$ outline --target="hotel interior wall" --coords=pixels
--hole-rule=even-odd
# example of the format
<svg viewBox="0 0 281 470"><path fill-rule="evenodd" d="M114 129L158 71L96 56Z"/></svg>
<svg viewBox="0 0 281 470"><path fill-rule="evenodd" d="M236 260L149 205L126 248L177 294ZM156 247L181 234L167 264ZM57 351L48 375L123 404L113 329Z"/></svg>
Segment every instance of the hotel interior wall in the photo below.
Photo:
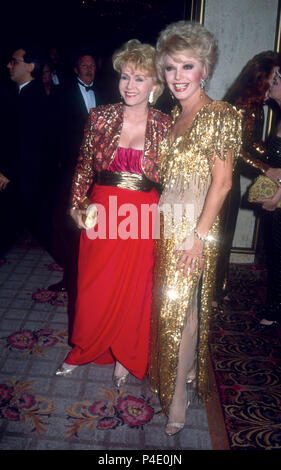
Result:
<svg viewBox="0 0 281 470"><path fill-rule="evenodd" d="M274 49L278 10L278 0L205 0L204 23L205 27L214 33L219 42L220 54L218 64L208 90L209 95L214 99L221 99L229 87L247 62L256 54L263 51ZM256 219L253 211L240 208L235 233L231 258L231 262L242 263L253 263L255 256L253 248L257 233L255 232ZM241 175L241 189L244 194L251 181ZM267 107L265 111L267 116Z"/></svg>

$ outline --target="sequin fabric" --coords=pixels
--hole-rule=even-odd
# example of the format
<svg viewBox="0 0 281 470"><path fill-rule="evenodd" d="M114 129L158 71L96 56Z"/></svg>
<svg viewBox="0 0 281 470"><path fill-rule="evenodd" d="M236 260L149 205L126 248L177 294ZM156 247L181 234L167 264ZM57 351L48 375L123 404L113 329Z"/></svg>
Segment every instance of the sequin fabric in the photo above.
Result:
<svg viewBox="0 0 281 470"><path fill-rule="evenodd" d="M249 102L248 103L240 104L238 99L236 106L240 111L243 119L242 124L243 143L241 157L247 164L259 170L263 173L265 173L269 167L268 162L268 155L265 142L262 140L264 121L264 115L263 106Z"/></svg>
<svg viewBox="0 0 281 470"><path fill-rule="evenodd" d="M208 344L208 331L211 308L212 290L215 278L216 261L218 252L219 218L215 221L209 233L213 238L204 245L204 267L203 274L197 264L193 273L186 276L180 271L176 270L177 258L174 252L185 239L187 249L193 246L194 229L201 214L206 196L211 183L211 172L214 161L214 151L218 158L225 159L230 149L235 160L240 155L242 129L241 116L235 108L227 103L214 101L202 107L196 116L191 127L172 144L169 133L161 145L159 175L164 188L159 203L162 212L161 221L161 238L156 241L155 260L155 277L151 331L151 342L149 366L149 377L152 390L159 394L163 411L168 414L169 409L174 392L180 343L184 326L188 327L192 311L197 304L195 297L200 286L201 291L200 300L197 351L190 363L190 368L196 362L198 393L200 398L204 399L210 391L207 368ZM175 214L173 203L182 207L182 217ZM180 113L177 107L173 112L174 121Z"/></svg>
<svg viewBox="0 0 281 470"><path fill-rule="evenodd" d="M119 143L122 129L124 108L122 102L117 104L101 106L94 108L90 111L89 119L86 125L82 144L73 179L72 188L71 207L78 208L82 206L83 202L87 195L96 174L107 169L114 160ZM160 142L167 133L171 121L170 117L159 111L149 107L146 130L144 149L142 156L141 164L142 172L151 180L158 182L158 158Z"/></svg>

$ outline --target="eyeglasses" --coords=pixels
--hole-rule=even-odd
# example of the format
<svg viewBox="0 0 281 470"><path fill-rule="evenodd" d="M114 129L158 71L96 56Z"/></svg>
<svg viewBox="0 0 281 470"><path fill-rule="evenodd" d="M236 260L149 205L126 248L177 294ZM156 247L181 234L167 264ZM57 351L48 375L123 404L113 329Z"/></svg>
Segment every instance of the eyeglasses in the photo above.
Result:
<svg viewBox="0 0 281 470"><path fill-rule="evenodd" d="M12 66L18 65L21 61L22 63L26 62L22 59L18 59L11 57L13 58L10 58L8 63L14 65Z"/></svg>
<svg viewBox="0 0 281 470"><path fill-rule="evenodd" d="M96 65L92 64L82 64L79 66L85 70L87 68L96 69Z"/></svg>

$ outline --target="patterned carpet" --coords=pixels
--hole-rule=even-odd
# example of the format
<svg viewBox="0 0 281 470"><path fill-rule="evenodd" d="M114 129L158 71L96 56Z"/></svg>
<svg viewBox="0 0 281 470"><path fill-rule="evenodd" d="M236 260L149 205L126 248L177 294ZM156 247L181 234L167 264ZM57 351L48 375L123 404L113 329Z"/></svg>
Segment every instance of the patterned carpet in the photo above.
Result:
<svg viewBox="0 0 281 470"><path fill-rule="evenodd" d="M126 388L119 394L112 386L112 366L98 366L91 364L77 368L72 376L66 378L54 376L55 371L69 350L68 339L68 300L66 294L54 294L47 290L47 286L61 279L61 269L45 251L27 246L13 248L7 258L7 262L0 267L0 450L95 450L102 455L109 450L127 452L138 450L149 452L180 452L188 450L281 450L281 332L279 327L264 331L257 330L258 319L255 313L264 299L266 272L264 268L251 265L232 265L231 270L231 285L230 300L225 303L223 311L214 310L210 339L210 359L218 392L213 402L203 407L194 402L187 413L187 424L183 431L174 437L167 437L163 430L166 419L161 412L157 397L151 393L146 379L142 382L131 377Z"/></svg>
<svg viewBox="0 0 281 470"><path fill-rule="evenodd" d="M280 326L263 330L257 328L259 319L256 313L265 297L266 271L263 267L257 267L253 265L231 265L231 283L230 300L225 303L223 312L214 309L210 340L211 357L222 409L227 443L230 450L281 450L281 330ZM217 431L222 433L222 426Z"/></svg>
<svg viewBox="0 0 281 470"><path fill-rule="evenodd" d="M187 424L183 431L174 437L165 436L164 429L166 419L161 411L157 397L150 391L146 378L143 382L130 377L127 387L119 394L112 386L112 366L99 366L92 364L79 367L70 377L56 377L55 371L69 351L67 330L68 326L68 300L65 294L56 295L47 290L48 285L61 280L61 270L44 250L27 247L16 247L8 254L7 262L0 267L0 440L0 450L95 450L102 455L109 450L127 452L135 450L155 451L178 452L185 450L212 450L212 445L205 406L193 403L188 412Z"/></svg>

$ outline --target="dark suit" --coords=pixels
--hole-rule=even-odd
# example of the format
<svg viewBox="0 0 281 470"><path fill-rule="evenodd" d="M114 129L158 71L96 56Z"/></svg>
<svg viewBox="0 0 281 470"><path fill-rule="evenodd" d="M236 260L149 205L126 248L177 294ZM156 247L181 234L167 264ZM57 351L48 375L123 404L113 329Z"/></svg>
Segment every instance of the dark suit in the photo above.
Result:
<svg viewBox="0 0 281 470"><path fill-rule="evenodd" d="M38 196L42 191L41 180L46 158L46 146L48 137L46 115L46 97L42 85L34 80L22 88L17 99L18 143L17 156L15 160L14 171L14 175L20 192L27 203L34 202L34 197Z"/></svg>
<svg viewBox="0 0 281 470"><path fill-rule="evenodd" d="M42 185L42 177L44 170L44 163L46 160L46 152L47 132L45 116L45 95L41 84L34 79L21 89L20 93L16 93L11 103L13 117L10 123L12 127L9 132L12 137L10 140L7 155L8 164L6 167L6 176L11 180L7 188L10 206L7 210L10 215L10 220L5 222L5 226L10 240L10 244L15 241L20 233L26 227L30 230L37 239L42 242L42 233L40 225L40 205L41 201L44 196L44 188Z"/></svg>
<svg viewBox="0 0 281 470"><path fill-rule="evenodd" d="M61 136L60 141L60 178L58 192L58 205L54 219L54 234L53 255L58 263L64 268L64 281L68 288L74 289L76 282L76 273L79 245L80 231L75 225L72 219L67 213L69 206L72 180L84 133L84 128L88 118L88 111L78 84L77 79L64 87L61 94L60 101L60 118L61 122L60 127ZM103 104L99 93L94 89L96 102L96 106Z"/></svg>
<svg viewBox="0 0 281 470"><path fill-rule="evenodd" d="M61 141L62 147L61 155L62 159L61 163L64 168L67 169L75 167L83 137L84 132L84 128L88 118L88 111L78 84L77 79L66 86L64 88L61 95L61 102L60 106L61 110L61 123L62 137ZM97 106L104 104L98 92L94 87L94 92Z"/></svg>
<svg viewBox="0 0 281 470"><path fill-rule="evenodd" d="M0 84L0 98L2 115L2 119L0 129L1 146L0 149L0 173L10 180L10 181L4 190L0 191L0 212L1 216L0 243L0 258L3 257L10 247L13 241L11 239L9 227L11 223L11 212L13 204L12 200L13 192L13 183L10 182L13 180L12 170L14 158L13 152L16 150L13 144L15 137L14 115L15 111L14 108L13 97L8 88L2 84Z"/></svg>

